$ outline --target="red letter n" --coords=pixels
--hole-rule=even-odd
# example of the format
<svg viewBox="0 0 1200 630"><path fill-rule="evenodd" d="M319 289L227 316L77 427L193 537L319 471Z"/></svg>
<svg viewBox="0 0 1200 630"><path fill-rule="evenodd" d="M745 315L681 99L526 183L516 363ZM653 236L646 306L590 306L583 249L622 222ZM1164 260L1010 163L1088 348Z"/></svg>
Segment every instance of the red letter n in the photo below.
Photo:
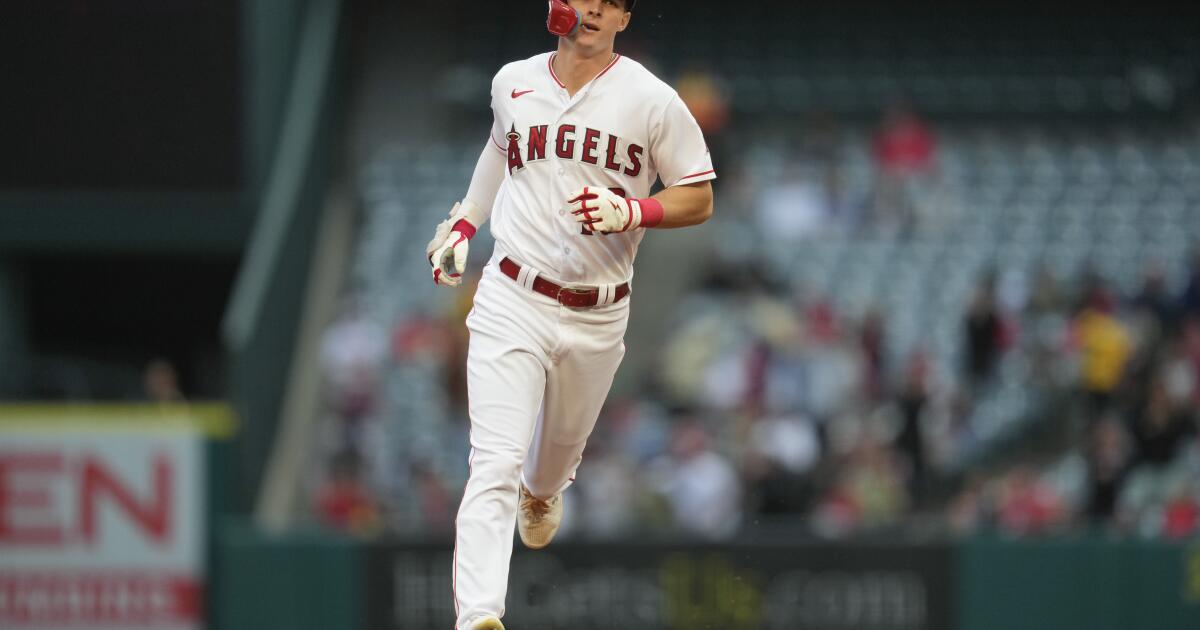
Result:
<svg viewBox="0 0 1200 630"><path fill-rule="evenodd" d="M100 495L107 495L135 522L152 538L159 542L164 541L170 528L172 471L165 457L161 454L155 456L152 466L153 497L140 504L126 486L117 478L96 458L89 456L84 459L81 495L81 528L84 539L89 542L95 542L97 526L97 503Z"/></svg>

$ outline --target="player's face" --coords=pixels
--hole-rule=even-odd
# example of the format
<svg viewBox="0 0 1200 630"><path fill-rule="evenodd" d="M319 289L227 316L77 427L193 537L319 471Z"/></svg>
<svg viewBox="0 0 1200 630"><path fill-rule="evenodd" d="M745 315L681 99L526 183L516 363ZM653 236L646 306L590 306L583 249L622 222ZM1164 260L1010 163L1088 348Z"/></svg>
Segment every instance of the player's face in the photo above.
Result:
<svg viewBox="0 0 1200 630"><path fill-rule="evenodd" d="M632 13L625 11L625 0L567 0L568 4L579 11L582 18L579 30L575 38L576 43L585 46L606 45L611 46L615 40L616 34L624 30L628 24Z"/></svg>

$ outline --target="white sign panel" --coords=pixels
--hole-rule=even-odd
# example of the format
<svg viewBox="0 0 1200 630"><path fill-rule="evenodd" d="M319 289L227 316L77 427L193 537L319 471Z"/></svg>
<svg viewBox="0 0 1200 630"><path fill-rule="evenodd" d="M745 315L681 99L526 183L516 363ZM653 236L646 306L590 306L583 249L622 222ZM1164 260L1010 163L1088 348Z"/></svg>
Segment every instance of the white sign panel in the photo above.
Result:
<svg viewBox="0 0 1200 630"><path fill-rule="evenodd" d="M205 521L203 440L199 433L185 427L155 427L142 422L125 424L104 422L92 427L82 424L48 426L0 424L0 628L49 630L94 629L196 630L202 627L203 610Z"/></svg>

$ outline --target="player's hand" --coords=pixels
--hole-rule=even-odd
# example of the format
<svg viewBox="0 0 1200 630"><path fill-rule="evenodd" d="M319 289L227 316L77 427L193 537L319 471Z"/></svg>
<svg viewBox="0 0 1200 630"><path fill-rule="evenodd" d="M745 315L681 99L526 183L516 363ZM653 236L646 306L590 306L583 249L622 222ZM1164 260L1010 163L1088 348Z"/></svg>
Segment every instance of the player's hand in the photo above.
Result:
<svg viewBox="0 0 1200 630"><path fill-rule="evenodd" d="M582 225L585 233L597 232L604 234L624 232L640 227L642 223L642 213L639 200L633 199L626 199L603 187L587 186L568 196L568 208L574 219Z"/></svg>
<svg viewBox="0 0 1200 630"><path fill-rule="evenodd" d="M457 287L461 282L461 277L465 269L469 251L469 242L475 233L475 227L463 217L466 209L460 210L461 204L456 203L450 213L450 217L437 226L434 237L426 247L427 257L432 267L432 276L435 283L442 286Z"/></svg>

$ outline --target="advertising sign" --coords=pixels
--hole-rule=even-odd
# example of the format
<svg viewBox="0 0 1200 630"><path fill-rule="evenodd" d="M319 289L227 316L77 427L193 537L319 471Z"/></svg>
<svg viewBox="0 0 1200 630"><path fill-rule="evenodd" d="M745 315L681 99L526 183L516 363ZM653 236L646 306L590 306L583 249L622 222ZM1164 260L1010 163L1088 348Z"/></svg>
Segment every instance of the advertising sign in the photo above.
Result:
<svg viewBox="0 0 1200 630"><path fill-rule="evenodd" d="M949 546L921 545L820 544L723 546L651 545L557 545L536 553L517 547L513 556L505 624L519 628L688 629L699 628L809 630L947 630L953 626L952 552ZM454 620L454 609L450 590L452 550L400 545L367 551L367 627L378 629L444 628Z"/></svg>
<svg viewBox="0 0 1200 630"><path fill-rule="evenodd" d="M173 630L202 628L204 528L204 463L202 435L184 423L123 422L109 418L89 424L85 411L77 422L14 421L12 414L5 414L0 422L0 628L54 630L71 628Z"/></svg>

